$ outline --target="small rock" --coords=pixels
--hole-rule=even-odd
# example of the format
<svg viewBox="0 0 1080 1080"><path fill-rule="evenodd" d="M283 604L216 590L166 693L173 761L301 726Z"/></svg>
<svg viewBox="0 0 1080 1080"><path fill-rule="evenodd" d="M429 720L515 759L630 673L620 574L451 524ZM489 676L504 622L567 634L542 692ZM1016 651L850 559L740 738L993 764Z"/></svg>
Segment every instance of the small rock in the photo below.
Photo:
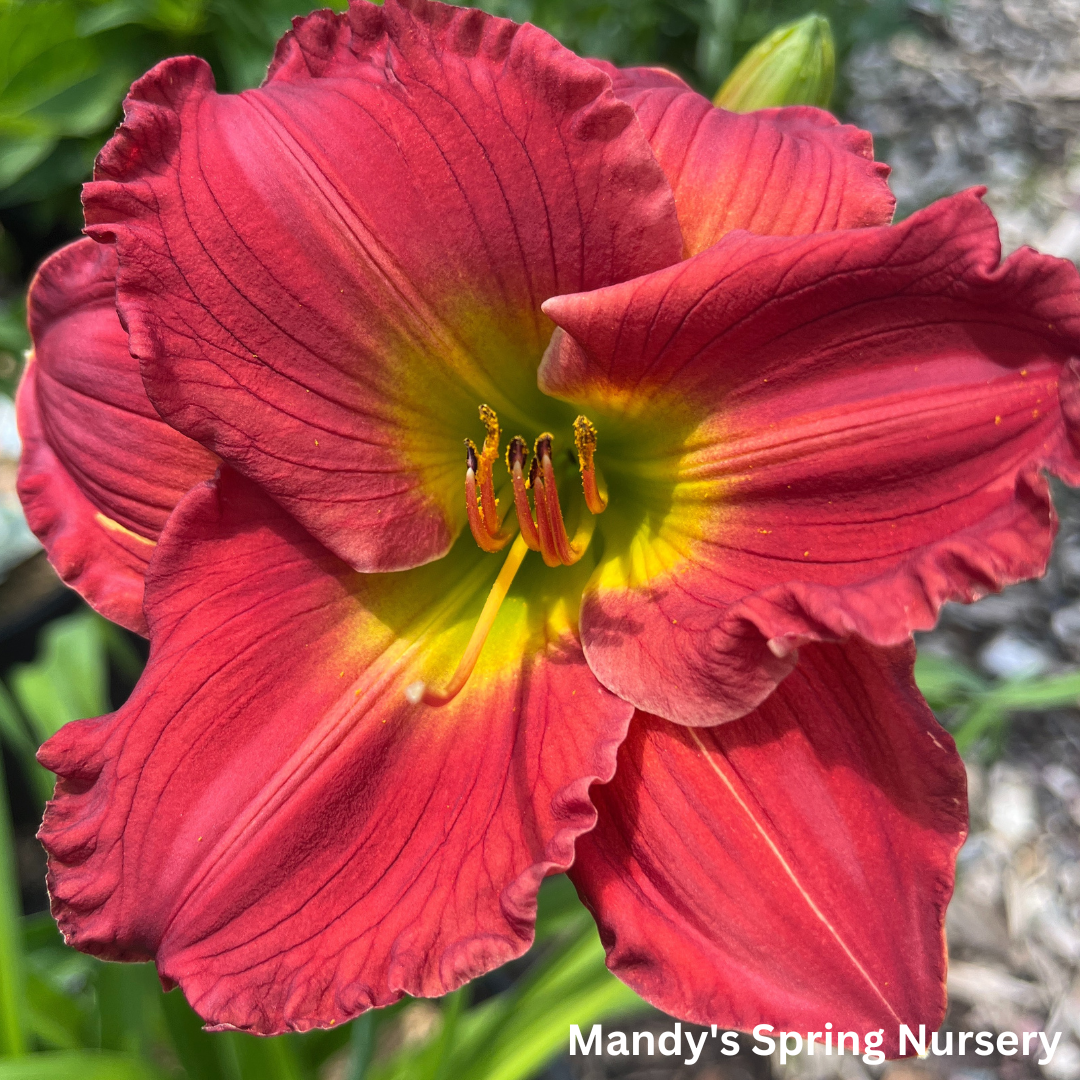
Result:
<svg viewBox="0 0 1080 1080"><path fill-rule="evenodd" d="M1071 770L1056 762L1043 767L1042 778L1043 782L1055 796L1067 804L1080 797L1080 778Z"/></svg>
<svg viewBox="0 0 1080 1080"><path fill-rule="evenodd" d="M1063 1038L1057 1049L1051 1062L1041 1067L1044 1074L1052 1080L1080 1080L1080 1046Z"/></svg>
<svg viewBox="0 0 1080 1080"><path fill-rule="evenodd" d="M1080 659L1080 601L1061 608L1054 612L1050 621L1051 630L1057 639L1074 659Z"/></svg>
<svg viewBox="0 0 1080 1080"><path fill-rule="evenodd" d="M1005 1004L1036 1010L1043 1002L1038 986L1016 978L1003 969L981 964L952 961L949 966L948 977L948 989L951 996L959 1000L974 1004Z"/></svg>
<svg viewBox="0 0 1080 1080"><path fill-rule="evenodd" d="M1045 673L1053 665L1053 660L1037 645L1017 635L1011 631L1007 630L994 637L979 653L980 663L987 672L1001 678L1013 679L1034 677Z"/></svg>
<svg viewBox="0 0 1080 1080"><path fill-rule="evenodd" d="M1034 786L1023 771L999 762L990 772L987 802L987 817L991 830L1010 847L1016 847L1039 834L1039 817L1037 800Z"/></svg>

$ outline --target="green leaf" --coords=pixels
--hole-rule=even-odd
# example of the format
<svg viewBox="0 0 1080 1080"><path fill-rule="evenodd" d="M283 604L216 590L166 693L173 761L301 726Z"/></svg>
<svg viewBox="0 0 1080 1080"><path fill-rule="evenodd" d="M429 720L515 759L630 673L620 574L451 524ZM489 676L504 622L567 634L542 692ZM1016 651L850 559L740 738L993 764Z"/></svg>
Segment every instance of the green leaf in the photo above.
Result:
<svg viewBox="0 0 1080 1080"><path fill-rule="evenodd" d="M940 711L965 702L973 695L989 690L991 684L964 665L951 659L920 651L915 662L915 677L918 687L934 710Z"/></svg>
<svg viewBox="0 0 1080 1080"><path fill-rule="evenodd" d="M41 634L38 661L12 667L9 677L13 694L21 709L30 722L38 742L43 742L66 723L76 719L101 715L108 711L107 686L108 672L104 644L98 617L89 611L82 611L49 624Z"/></svg>
<svg viewBox="0 0 1080 1080"><path fill-rule="evenodd" d="M608 1017L647 1010L647 1004L609 972L604 963L604 951L594 926L590 927L544 963L509 993L513 998L504 1005L504 1016L495 1030L474 1034L474 1044L467 1059L452 1071L457 1080L526 1080L566 1046L570 1025L575 1023L583 1028Z"/></svg>
<svg viewBox="0 0 1080 1080"><path fill-rule="evenodd" d="M301 1067L285 1036L266 1039L240 1033L231 1032L224 1035L233 1046L241 1080L305 1080Z"/></svg>
<svg viewBox="0 0 1080 1080"><path fill-rule="evenodd" d="M451 1049L454 1045L462 1015L471 995L471 987L467 985L444 997L440 1003L442 1016L441 1028L432 1046L433 1065L429 1072L432 1080L447 1080L447 1077L456 1075L451 1071Z"/></svg>
<svg viewBox="0 0 1080 1080"><path fill-rule="evenodd" d="M97 622L109 658L123 677L133 684L140 678L145 663L133 644L131 639L123 629L99 616Z"/></svg>
<svg viewBox="0 0 1080 1080"><path fill-rule="evenodd" d="M20 902L14 845L6 786L2 770L0 770L0 1056L12 1056L22 1054L27 1049L24 1031L25 972L20 919Z"/></svg>
<svg viewBox="0 0 1080 1080"><path fill-rule="evenodd" d="M134 1056L89 1050L80 1050L33 1054L15 1059L0 1061L0 1080L156 1080L159 1074L148 1065Z"/></svg>
<svg viewBox="0 0 1080 1080"><path fill-rule="evenodd" d="M0 349L20 354L31 346L26 323L26 311L24 298L20 296L7 299L0 303Z"/></svg>
<svg viewBox="0 0 1080 1080"><path fill-rule="evenodd" d="M370 1080L411 1080L432 1075L433 1068L456 1080L526 1080L566 1046L570 1024L590 1025L612 1015L624 1015L649 1008L646 1004L607 970L596 928L567 879L556 877L541 890L538 926L544 927L549 941L526 974L507 991L449 1020L444 1010L442 1028L424 1046L407 1048L369 1070ZM553 931L561 923L563 930Z"/></svg>
<svg viewBox="0 0 1080 1080"><path fill-rule="evenodd" d="M148 963L137 964L99 963L94 966L96 987L100 1017L100 1044L103 1049L145 1055L153 1044L155 1027L160 1018L161 990L153 965Z"/></svg>
<svg viewBox="0 0 1080 1080"><path fill-rule="evenodd" d="M87 1032L86 1015L75 1000L52 985L39 975L31 971L26 974L26 1019L28 1031L48 1048L60 1050L77 1049L85 1045Z"/></svg>
<svg viewBox="0 0 1080 1080"><path fill-rule="evenodd" d="M30 781L41 805L52 796L55 780L52 774L43 768L36 760L37 743L28 730L27 725L5 685L0 681L0 738L17 759L25 775Z"/></svg>
<svg viewBox="0 0 1080 1080"><path fill-rule="evenodd" d="M6 132L0 127L0 188L6 187L37 165L47 157L56 145L57 139L46 133L22 135Z"/></svg>
<svg viewBox="0 0 1080 1080"><path fill-rule="evenodd" d="M999 684L986 696L1000 707L1020 711L1039 711L1077 705L1080 698L1080 671L1061 675L1042 678L1009 680Z"/></svg>
<svg viewBox="0 0 1080 1080"><path fill-rule="evenodd" d="M343 1080L365 1080L375 1050L375 1013L370 1009L351 1023L349 1051Z"/></svg>
<svg viewBox="0 0 1080 1080"><path fill-rule="evenodd" d="M1026 711L1036 712L1076 706L1080 697L1080 673L1071 673L1053 677L1020 679L1001 682L970 698L968 705L956 716L952 725L954 739L961 754L969 753L981 740L989 740L993 757L1002 747L1010 713Z"/></svg>
<svg viewBox="0 0 1080 1080"><path fill-rule="evenodd" d="M192 1080L234 1080L236 1073L235 1069L229 1069L222 1059L225 1047L220 1037L202 1030L203 1022L190 1006L178 988L164 995L163 1008L166 1023L172 1044L182 1065Z"/></svg>

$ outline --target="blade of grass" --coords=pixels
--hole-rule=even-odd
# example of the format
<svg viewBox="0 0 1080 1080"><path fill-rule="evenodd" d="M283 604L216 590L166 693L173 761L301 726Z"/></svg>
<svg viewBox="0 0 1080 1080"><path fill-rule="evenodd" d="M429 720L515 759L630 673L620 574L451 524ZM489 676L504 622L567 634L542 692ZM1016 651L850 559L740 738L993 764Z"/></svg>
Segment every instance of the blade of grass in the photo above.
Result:
<svg viewBox="0 0 1080 1080"><path fill-rule="evenodd" d="M229 1068L220 1052L220 1038L203 1030L203 1022L190 1006L178 988L162 996L162 1007L167 1030L177 1056L191 1080L240 1080L235 1068Z"/></svg>
<svg viewBox="0 0 1080 1080"><path fill-rule="evenodd" d="M222 1035L231 1042L235 1050L241 1080L306 1080L302 1070L285 1037L261 1038L231 1031Z"/></svg>
<svg viewBox="0 0 1080 1080"><path fill-rule="evenodd" d="M4 684L0 681L0 738L15 756L25 775L30 781L42 805L52 796L55 778L36 761L37 744L30 734L28 726L17 705Z"/></svg>
<svg viewBox="0 0 1080 1080"><path fill-rule="evenodd" d="M348 1058L344 1080L365 1080L375 1047L375 1013L370 1009L352 1022Z"/></svg>
<svg viewBox="0 0 1080 1080"><path fill-rule="evenodd" d="M969 704L957 718L952 731L958 749L962 754L967 753L983 739L989 739L994 744L1000 744L1003 740L1006 725L1012 712L1032 711L1037 712L1076 705L1080 694L1080 673L1069 673L1063 675L1044 678L1011 680L1002 682L969 699Z"/></svg>
<svg viewBox="0 0 1080 1080"><path fill-rule="evenodd" d="M72 1051L46 1052L0 1061L0 1080L157 1080L159 1074L143 1061L131 1055L88 1050Z"/></svg>
<svg viewBox="0 0 1080 1080"><path fill-rule="evenodd" d="M917 686L934 710L939 711L961 704L972 696L988 691L992 685L966 666L951 659L928 653L920 652L917 657L914 672Z"/></svg>
<svg viewBox="0 0 1080 1080"><path fill-rule="evenodd" d="M470 988L468 984L444 997L440 1003L442 1015L442 1027L435 1041L435 1063L431 1075L433 1080L445 1080L449 1074L450 1063L450 1051L454 1043L463 1010L467 1005L470 997Z"/></svg>

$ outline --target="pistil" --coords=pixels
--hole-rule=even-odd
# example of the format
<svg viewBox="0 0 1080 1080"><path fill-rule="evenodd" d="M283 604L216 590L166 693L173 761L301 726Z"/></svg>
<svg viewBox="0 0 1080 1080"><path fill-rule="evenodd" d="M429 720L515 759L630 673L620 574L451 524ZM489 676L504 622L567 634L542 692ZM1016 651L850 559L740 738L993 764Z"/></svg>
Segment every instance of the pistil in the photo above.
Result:
<svg viewBox="0 0 1080 1080"><path fill-rule="evenodd" d="M512 547L489 594L461 659L453 675L443 689L430 688L422 679L410 684L405 691L406 697L411 704L423 703L432 706L442 706L451 701L463 689L472 673L491 629L519 568L529 549L523 535L519 534Z"/></svg>

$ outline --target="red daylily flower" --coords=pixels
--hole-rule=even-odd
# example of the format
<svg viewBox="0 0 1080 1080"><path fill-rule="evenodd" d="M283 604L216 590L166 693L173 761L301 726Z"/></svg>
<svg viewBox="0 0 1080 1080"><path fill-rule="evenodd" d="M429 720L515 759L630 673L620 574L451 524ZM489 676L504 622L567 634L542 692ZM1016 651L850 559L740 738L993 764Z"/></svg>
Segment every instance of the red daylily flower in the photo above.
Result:
<svg viewBox="0 0 1080 1080"><path fill-rule="evenodd" d="M137 627L140 570L151 659L131 699L114 715L67 725L40 752L60 779L43 827L54 913L72 945L112 959L152 959L212 1024L266 1033L333 1024L407 994L440 995L528 948L541 878L567 869L598 922L613 971L649 1000L683 1019L732 1027L883 1029L894 1054L898 1023L938 1025L944 1012L943 916L966 823L963 765L913 685L911 630L931 626L943 601L972 598L1044 569L1054 524L1043 468L1077 483L1079 292L1073 267L1023 250L1001 265L995 223L975 192L956 196L891 227L892 202L866 136L811 108L727 115L666 73L583 62L536 28L419 0L361 3L297 21L259 91L220 97L201 60L162 63L136 85L84 199L90 237L49 260L31 290L35 356L18 401L28 448L21 485L29 516L64 576L105 613ZM531 471L524 437L503 438L500 422L537 438ZM463 506L461 440L486 431L483 446L469 445ZM101 441L123 443L102 475Z"/></svg>

